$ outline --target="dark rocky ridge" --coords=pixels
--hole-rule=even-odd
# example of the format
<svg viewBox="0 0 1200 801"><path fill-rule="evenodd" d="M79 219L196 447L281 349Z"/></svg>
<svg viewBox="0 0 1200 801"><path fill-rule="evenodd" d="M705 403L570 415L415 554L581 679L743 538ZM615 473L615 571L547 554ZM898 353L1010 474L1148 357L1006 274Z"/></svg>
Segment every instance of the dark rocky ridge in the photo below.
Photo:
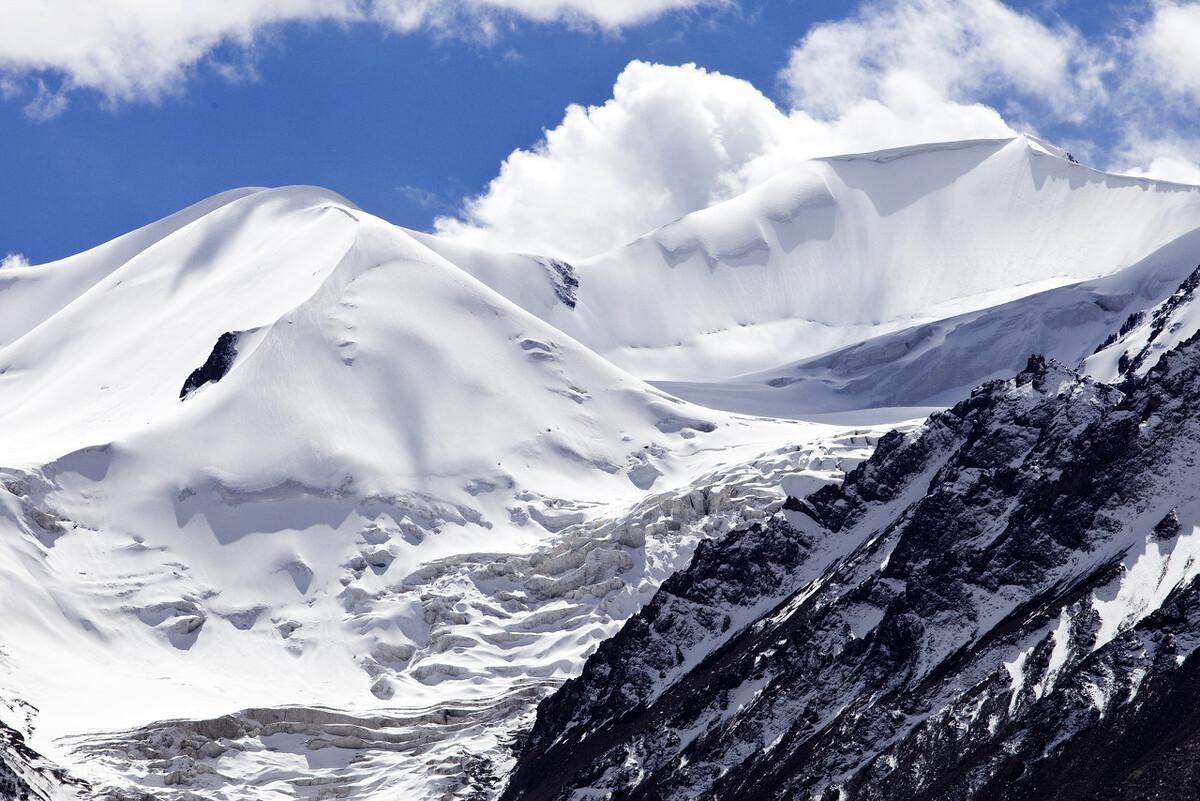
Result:
<svg viewBox="0 0 1200 801"><path fill-rule="evenodd" d="M27 745L24 735L16 729L0 722L0 799L7 801L46 801L61 797L60 791L63 787L81 791L86 789L86 785L57 766L52 764Z"/></svg>
<svg viewBox="0 0 1200 801"><path fill-rule="evenodd" d="M1014 380L988 383L908 437L892 434L841 486L820 490L766 525L700 546L690 567L665 583L650 604L589 659L582 674L544 702L503 798L513 800L565 799L588 787L611 799L817 799L943 800L1195 798L1200 769L1200 589L1194 528L1200 521L1200 345L1192 338L1118 391L1035 357Z"/></svg>
<svg viewBox="0 0 1200 801"><path fill-rule="evenodd" d="M1138 373L1153 355L1164 332L1177 323L1176 316L1192 302L1196 291L1200 286L1200 265L1183 280L1175 292L1150 312L1145 342L1126 348L1121 354L1118 361L1118 372L1123 378ZM1129 316L1118 331L1114 333L1096 348L1096 353L1123 342L1147 322L1147 311L1138 311Z"/></svg>

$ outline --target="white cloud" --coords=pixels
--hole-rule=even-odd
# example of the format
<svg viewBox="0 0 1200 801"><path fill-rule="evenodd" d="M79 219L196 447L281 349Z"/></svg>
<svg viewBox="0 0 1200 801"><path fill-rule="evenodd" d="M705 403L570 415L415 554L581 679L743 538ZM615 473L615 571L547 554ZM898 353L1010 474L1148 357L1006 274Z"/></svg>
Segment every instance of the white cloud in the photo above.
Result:
<svg viewBox="0 0 1200 801"><path fill-rule="evenodd" d="M1119 152L1114 155L1112 169L1125 174L1187 184L1200 185L1200 168L1197 164L1197 156L1200 152L1200 140L1165 132L1157 137L1148 137L1132 128L1125 133Z"/></svg>
<svg viewBox="0 0 1200 801"><path fill-rule="evenodd" d="M29 266L29 261L23 254L10 252L0 260L0 270L19 267L25 267Z"/></svg>
<svg viewBox="0 0 1200 801"><path fill-rule="evenodd" d="M438 212L445 212L454 210L456 206L455 200L448 198L444 195L416 185L405 184L395 187L397 194L416 206Z"/></svg>
<svg viewBox="0 0 1200 801"><path fill-rule="evenodd" d="M1134 39L1135 66L1141 84L1163 89L1177 99L1200 101L1200 48L1196 47L1200 39L1200 3L1158 2L1153 14Z"/></svg>
<svg viewBox="0 0 1200 801"><path fill-rule="evenodd" d="M1108 169L1133 175L1191 184L1200 184L1200 141L1196 105L1200 98L1200 51L1195 44L1200 38L1200 1L1157 0L1150 5L1148 18L1130 25L1127 37L1108 41L1121 68L1113 71L1109 119L1089 121L1094 125L1110 125L1117 130L1107 161Z"/></svg>
<svg viewBox="0 0 1200 801"><path fill-rule="evenodd" d="M44 121L59 116L66 108L68 104L68 99L65 92L50 90L42 80L36 80L36 88L31 99L24 105L24 113L35 121Z"/></svg>
<svg viewBox="0 0 1200 801"><path fill-rule="evenodd" d="M0 0L0 68L11 74L35 73L60 77L64 87L94 89L113 101L158 97L178 87L189 69L220 44L228 42L248 48L262 27L275 23L349 18L356 12L352 0L242 0L238 2L202 3L177 0L40 0L36 3Z"/></svg>
<svg viewBox="0 0 1200 801"><path fill-rule="evenodd" d="M1144 158L1126 168L1117 168L1119 171L1129 175L1191 185L1200 185L1200 169L1195 160L1198 149L1193 145L1186 154L1165 154L1153 155L1147 162Z"/></svg>
<svg viewBox="0 0 1200 801"><path fill-rule="evenodd" d="M26 78L25 91L37 93L39 84L52 97L77 89L95 90L111 102L154 99L181 90L190 71L211 58L215 49L229 45L247 55L260 36L283 24L324 23L374 23L405 34L427 28L441 35L492 38L501 25L521 20L614 30L647 21L669 11L724 5L728 0L239 0L215 2L179 0L0 0L0 76L6 96ZM41 99L30 110L43 118L56 109ZM45 88L52 82L59 87L54 90Z"/></svg>
<svg viewBox="0 0 1200 801"><path fill-rule="evenodd" d="M940 97L960 101L987 96L997 90L1039 102L1057 116L1080 116L1105 94L1101 76L1106 65L1076 31L1065 26L1052 28L1032 16L1021 14L995 0L907 0L866 5L853 17L813 28L794 50L784 75L794 106L824 117L837 116L864 99L880 97L887 83L902 73Z"/></svg>
<svg viewBox="0 0 1200 801"><path fill-rule="evenodd" d="M670 11L727 5L730 0L374 0L372 12L376 18L386 21L398 29L406 31L428 26L443 27L451 23L492 23L506 15L544 23L572 23L585 26L593 25L612 30L646 22Z"/></svg>
<svg viewBox="0 0 1200 801"><path fill-rule="evenodd" d="M439 234L480 246L581 258L619 245L683 215L739 193L786 168L816 156L879 149L917 142L1012 135L1013 131L994 109L946 100L910 75L897 74L880 83L879 97L857 102L835 120L820 120L803 111L784 112L748 82L687 65L679 67L633 62L618 77L611 100L597 107L571 106L562 122L533 149L513 152L483 194L466 202L461 217L442 217L434 224Z"/></svg>
<svg viewBox="0 0 1200 801"><path fill-rule="evenodd" d="M966 85L982 86L1001 63L1031 87L1036 84L1023 57L978 59L980 76L958 78L962 89L944 75L948 62L970 47L959 40L996 32L1004 41L991 49L1054 46L1055 52L1067 53L1072 33L1055 32L1027 18L984 13L971 3L972 33L948 23L929 41L922 41L926 0L866 10L860 19L818 27L798 45L784 76L798 107L784 111L749 83L691 66L675 67L634 62L618 77L611 100L597 107L571 107L562 121L534 149L514 151L482 195L468 200L459 217L438 219L434 227L443 235L479 245L581 258L615 247L680 216L748 189L791 165L816 156L880 149L919 142L1013 135L1015 129L994 109L966 98ZM1077 86L1068 57L1057 59L1059 74L1047 77L1064 87ZM892 43L911 42L887 56L877 46L882 25L892 30ZM825 91L817 77L852 90Z"/></svg>

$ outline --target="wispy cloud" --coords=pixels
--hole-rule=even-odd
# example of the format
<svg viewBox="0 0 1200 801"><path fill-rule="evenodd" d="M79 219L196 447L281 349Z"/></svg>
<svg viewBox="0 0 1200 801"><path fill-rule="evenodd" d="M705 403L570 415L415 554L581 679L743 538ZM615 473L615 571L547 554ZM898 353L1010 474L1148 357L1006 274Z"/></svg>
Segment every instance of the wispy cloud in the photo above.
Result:
<svg viewBox="0 0 1200 801"><path fill-rule="evenodd" d="M457 197L450 197L416 185L402 185L395 188L397 193L406 200L425 210L438 213L448 213L456 210L457 202Z"/></svg>
<svg viewBox="0 0 1200 801"><path fill-rule="evenodd" d="M824 118L838 116L866 100L881 98L888 84L900 76L947 100L966 102L1002 95L1011 100L1036 104L1039 115L1078 120L1107 95L1102 75L1109 69L1106 58L1076 30L1064 24L1052 26L993 0L907 0L870 4L848 19L817 26L795 47L784 75L794 106Z"/></svg>
<svg viewBox="0 0 1200 801"><path fill-rule="evenodd" d="M36 121L45 121L57 117L65 111L68 105L67 93L63 89L53 90L48 88L45 82L41 79L34 81L35 89L23 108L26 115Z"/></svg>
<svg viewBox="0 0 1200 801"><path fill-rule="evenodd" d="M10 268L25 267L29 266L29 261L23 254L11 252L0 259L0 270L4 270Z"/></svg>

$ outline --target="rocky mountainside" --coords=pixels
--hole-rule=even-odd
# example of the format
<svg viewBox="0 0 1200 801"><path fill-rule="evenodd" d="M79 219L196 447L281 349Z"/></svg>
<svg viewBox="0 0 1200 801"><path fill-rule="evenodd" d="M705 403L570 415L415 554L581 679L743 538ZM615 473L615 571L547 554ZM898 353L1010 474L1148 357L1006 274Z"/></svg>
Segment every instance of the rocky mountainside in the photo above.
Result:
<svg viewBox="0 0 1200 801"><path fill-rule="evenodd" d="M61 767L48 760L28 744L29 725L35 710L19 704L11 705L4 703L5 711L22 721L24 725L12 726L0 721L0 799L7 801L55 801L77 797L77 791L87 786Z"/></svg>
<svg viewBox="0 0 1200 801"><path fill-rule="evenodd" d="M1194 479L1200 448L1200 339L1192 336L1117 389L1035 356L1014 379L988 383L910 435L892 434L843 483L788 502L783 512L764 524L701 544L689 568L664 583L650 604L589 659L582 673L542 705L504 797L512 801L585 798L656 799L806 799L955 800L1195 798L1200 762L1200 485Z"/></svg>

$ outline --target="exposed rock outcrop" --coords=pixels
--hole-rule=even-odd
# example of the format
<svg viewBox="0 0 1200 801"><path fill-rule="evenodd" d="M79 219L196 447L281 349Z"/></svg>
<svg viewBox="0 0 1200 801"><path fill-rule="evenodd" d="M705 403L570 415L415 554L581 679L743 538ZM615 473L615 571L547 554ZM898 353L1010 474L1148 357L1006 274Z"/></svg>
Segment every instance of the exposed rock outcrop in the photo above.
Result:
<svg viewBox="0 0 1200 801"><path fill-rule="evenodd" d="M214 383L219 381L227 374L237 355L237 348L239 332L225 332L219 337L210 354L203 365L193 371L186 380L180 392L180 400L185 399L202 386L208 383Z"/></svg>
<svg viewBox="0 0 1200 801"><path fill-rule="evenodd" d="M1118 390L1036 357L1012 380L991 382L911 435L888 435L871 458L836 485L796 500L770 522L700 545L690 566L664 583L651 603L590 658L582 674L544 702L504 798L525 801L586 796L633 799L788 799L969 800L1193 798L1200 765L1197 725L1200 621L1200 487L1194 475L1200 451L1200 345L1193 337Z"/></svg>

